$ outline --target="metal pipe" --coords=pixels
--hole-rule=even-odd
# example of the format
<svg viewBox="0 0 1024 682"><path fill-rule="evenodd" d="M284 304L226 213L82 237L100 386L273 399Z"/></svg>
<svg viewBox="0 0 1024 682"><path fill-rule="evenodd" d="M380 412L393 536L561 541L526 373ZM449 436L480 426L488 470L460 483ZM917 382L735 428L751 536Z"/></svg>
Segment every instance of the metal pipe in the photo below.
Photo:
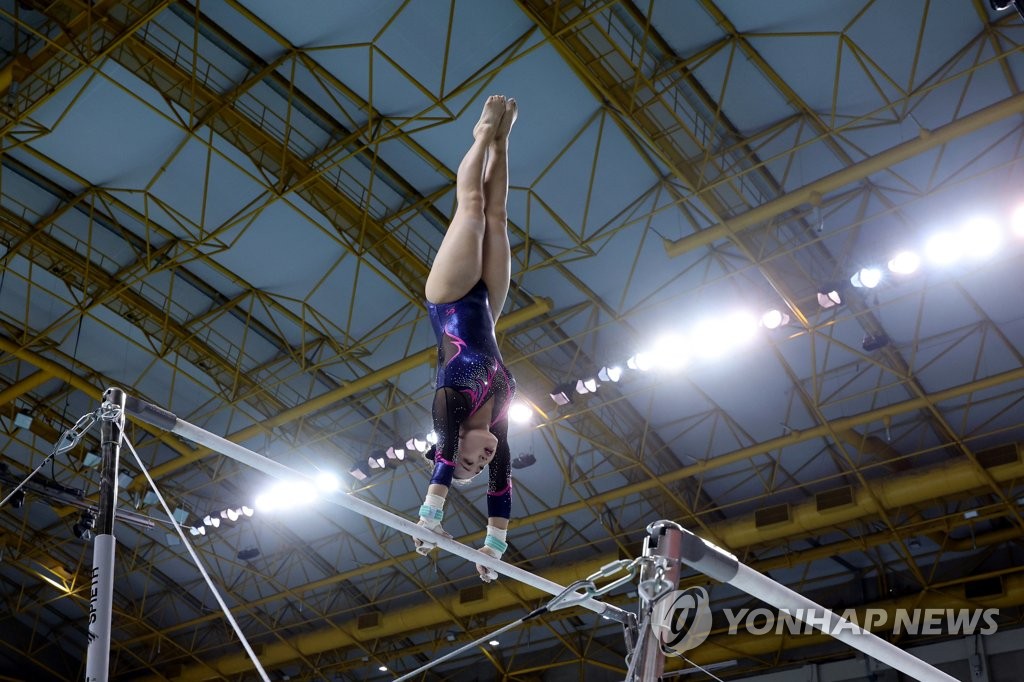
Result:
<svg viewBox="0 0 1024 682"><path fill-rule="evenodd" d="M679 556L681 561L715 579L729 584L812 626L862 652L922 682L957 682L954 678L829 610L740 562L736 557L684 529L683 548Z"/></svg>
<svg viewBox="0 0 1024 682"><path fill-rule="evenodd" d="M0 392L0 406L6 405L22 395L38 387L53 377L46 371L40 370L12 384Z"/></svg>
<svg viewBox="0 0 1024 682"><path fill-rule="evenodd" d="M100 493L98 506L97 533L94 541L86 671L86 682L106 682L108 678L113 594L114 566L116 543L113 533L117 502L120 444L123 430L126 395L121 389L110 388L105 391L101 408L100 441L101 448Z"/></svg>
<svg viewBox="0 0 1024 682"><path fill-rule="evenodd" d="M662 521L651 525L643 543L643 556L652 560L642 565L639 578L640 613L648 614L647 622L651 623L650 615L658 601L678 586L681 575L681 563L679 559L682 552L683 535L681 527L676 523ZM664 671L665 659L659 634L654 627L648 627L645 632L640 632L639 650L636 655L642 657L638 664L636 681L659 680ZM643 589L644 585L654 585L654 593Z"/></svg>

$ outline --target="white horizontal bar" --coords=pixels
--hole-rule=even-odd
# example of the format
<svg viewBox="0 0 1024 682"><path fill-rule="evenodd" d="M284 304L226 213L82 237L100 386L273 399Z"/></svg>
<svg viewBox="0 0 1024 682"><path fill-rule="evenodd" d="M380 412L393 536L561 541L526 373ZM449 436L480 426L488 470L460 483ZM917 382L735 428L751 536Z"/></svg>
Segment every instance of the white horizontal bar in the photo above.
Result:
<svg viewBox="0 0 1024 682"><path fill-rule="evenodd" d="M439 535L418 525L412 521L377 507L351 494L336 493L324 495L324 499L406 534L431 543L470 562L482 565L510 578L552 595L558 595L566 589L551 581L509 564L456 541ZM175 417L172 432L276 478L286 480L304 479L312 483L313 479L289 467ZM578 602L579 605L607 618L623 623L629 622L629 613L615 606L589 598ZM143 414L135 415L144 418Z"/></svg>

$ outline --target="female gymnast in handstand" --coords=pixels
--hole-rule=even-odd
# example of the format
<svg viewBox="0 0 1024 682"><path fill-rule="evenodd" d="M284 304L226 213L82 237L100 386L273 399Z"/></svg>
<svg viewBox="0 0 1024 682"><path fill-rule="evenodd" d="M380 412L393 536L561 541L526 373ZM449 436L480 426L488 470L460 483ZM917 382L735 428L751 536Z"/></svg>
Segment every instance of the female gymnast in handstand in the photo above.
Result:
<svg viewBox="0 0 1024 682"><path fill-rule="evenodd" d="M473 129L474 142L458 167L456 185L457 209L435 257L425 287L429 315L438 343L438 370L432 411L437 443L426 456L435 463L418 523L450 538L441 526L445 499L452 483L467 483L487 467L489 471L487 533L482 551L500 559L507 547L506 535L511 509L511 459L507 436L507 412L515 390L514 378L502 362L493 327L503 308L509 287L511 263L506 210L508 187L508 137L517 115L517 103L512 99L493 95L486 100L480 120ZM477 564L481 579L489 583L497 574ZM426 556L435 546L416 540L417 551Z"/></svg>

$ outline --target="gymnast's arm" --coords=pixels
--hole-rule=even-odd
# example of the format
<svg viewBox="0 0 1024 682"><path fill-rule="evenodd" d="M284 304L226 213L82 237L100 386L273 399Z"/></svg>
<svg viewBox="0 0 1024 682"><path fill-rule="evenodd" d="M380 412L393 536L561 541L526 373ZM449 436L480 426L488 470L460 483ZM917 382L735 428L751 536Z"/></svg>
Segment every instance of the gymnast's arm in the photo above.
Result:
<svg viewBox="0 0 1024 682"><path fill-rule="evenodd" d="M487 494L488 524L484 545L480 550L500 560L507 548L507 532L511 510L511 456L507 436L508 422L507 415L491 426L490 430L498 440L494 458L488 466L489 472L489 481ZM497 578L497 573L478 564L477 569L482 581L489 582Z"/></svg>
<svg viewBox="0 0 1024 682"><path fill-rule="evenodd" d="M419 510L419 524L447 537L452 537L441 527L444 503L453 478L455 464L458 460L458 438L460 424L467 418L469 411L467 400L455 389L448 387L436 389L432 409L434 431L438 439L436 444L425 456L435 464L424 501ZM433 545L416 540L415 544L418 552L425 555L433 549Z"/></svg>

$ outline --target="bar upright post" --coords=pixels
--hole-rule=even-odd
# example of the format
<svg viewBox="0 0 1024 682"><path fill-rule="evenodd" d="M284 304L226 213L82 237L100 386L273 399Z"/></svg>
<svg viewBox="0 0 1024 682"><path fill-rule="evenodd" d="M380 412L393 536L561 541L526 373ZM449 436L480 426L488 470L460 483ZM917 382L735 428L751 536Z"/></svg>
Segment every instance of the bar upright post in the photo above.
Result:
<svg viewBox="0 0 1024 682"><path fill-rule="evenodd" d="M101 445L100 490L94 547L90 600L86 670L86 682L107 682L109 671L115 544L113 533L117 501L120 445L124 427L126 394L119 388L109 388L104 393L101 409L100 439Z"/></svg>

